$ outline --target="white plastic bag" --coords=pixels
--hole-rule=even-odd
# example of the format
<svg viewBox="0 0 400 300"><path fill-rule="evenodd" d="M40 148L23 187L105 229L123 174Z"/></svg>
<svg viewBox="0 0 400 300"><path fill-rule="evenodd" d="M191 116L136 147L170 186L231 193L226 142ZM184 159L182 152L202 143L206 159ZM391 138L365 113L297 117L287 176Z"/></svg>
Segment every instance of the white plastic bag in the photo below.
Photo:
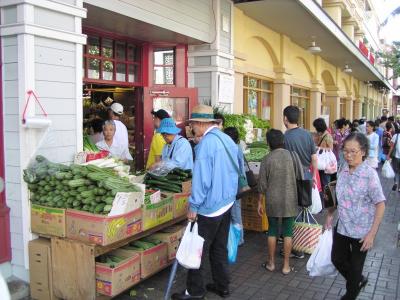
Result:
<svg viewBox="0 0 400 300"><path fill-rule="evenodd" d="M176 258L180 265L181 265L187 269L199 269L200 267L202 255L204 239L198 235L198 226L197 222L194 223L191 231L191 227L192 223L190 221L187 226L176 254Z"/></svg>
<svg viewBox="0 0 400 300"><path fill-rule="evenodd" d="M318 187L313 187L312 192L312 204L310 208L310 212L313 214L318 214L322 209L322 204L319 192L317 188Z"/></svg>
<svg viewBox="0 0 400 300"><path fill-rule="evenodd" d="M388 160L386 160L382 168L382 175L385 179L386 178L390 179L395 177L395 173L391 165L391 162Z"/></svg>
<svg viewBox="0 0 400 300"><path fill-rule="evenodd" d="M326 157L327 163L324 170L326 174L333 174L337 172L337 166L338 166L336 157L333 151L329 150L330 151L326 151Z"/></svg>
<svg viewBox="0 0 400 300"><path fill-rule="evenodd" d="M310 257L307 263L307 270L310 276L337 276L337 271L331 260L331 256L333 239L332 230L325 230L325 231L320 237L319 241L314 251Z"/></svg>
<svg viewBox="0 0 400 300"><path fill-rule="evenodd" d="M326 151L323 149L318 148L317 151L317 156L318 160L317 166L318 170L325 170L326 167L328 163L328 160L327 151Z"/></svg>

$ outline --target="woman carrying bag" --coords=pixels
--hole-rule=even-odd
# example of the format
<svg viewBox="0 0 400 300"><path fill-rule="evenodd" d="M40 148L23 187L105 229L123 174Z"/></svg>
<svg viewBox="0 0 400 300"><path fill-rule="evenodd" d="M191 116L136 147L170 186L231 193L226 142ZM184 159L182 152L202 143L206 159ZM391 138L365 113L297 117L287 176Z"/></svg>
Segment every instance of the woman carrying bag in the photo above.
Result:
<svg viewBox="0 0 400 300"><path fill-rule="evenodd" d="M338 216L338 221L334 229L333 241L331 257L334 265L346 280L346 294L340 299L345 300L351 300L356 299L360 291L366 284L368 280L362 273L367 251L372 248L375 237L384 214L385 206L385 199L377 172L366 161L369 149L369 141L367 137L360 133L353 133L348 136L344 142L343 151L345 162L339 172L336 187L336 192ZM328 229L332 228L334 208L329 208L325 226Z"/></svg>

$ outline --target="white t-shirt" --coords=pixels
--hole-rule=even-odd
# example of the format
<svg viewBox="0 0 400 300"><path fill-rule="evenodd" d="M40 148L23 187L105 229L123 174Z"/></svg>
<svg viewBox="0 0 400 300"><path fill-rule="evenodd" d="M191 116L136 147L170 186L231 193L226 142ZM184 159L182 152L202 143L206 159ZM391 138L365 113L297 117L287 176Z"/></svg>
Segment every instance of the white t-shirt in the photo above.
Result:
<svg viewBox="0 0 400 300"><path fill-rule="evenodd" d="M122 122L118 120L114 120L114 121L116 128L115 134L114 137L114 142L115 142L122 145L123 146L128 148L129 144L128 139L128 133L127 128Z"/></svg>
<svg viewBox="0 0 400 300"><path fill-rule="evenodd" d="M393 146L395 147L393 151L397 151L395 153L395 157L400 159L400 135L399 137L396 145ZM392 138L391 142L394 144L396 143L396 139L398 135L399 134L395 134Z"/></svg>
<svg viewBox="0 0 400 300"><path fill-rule="evenodd" d="M108 145L105 140L103 140L95 144L101 150L105 150L110 152L111 156L116 157L123 160L125 159L129 160L133 160L133 159L131 155L127 146L124 146L118 143L114 140L111 146L108 146Z"/></svg>

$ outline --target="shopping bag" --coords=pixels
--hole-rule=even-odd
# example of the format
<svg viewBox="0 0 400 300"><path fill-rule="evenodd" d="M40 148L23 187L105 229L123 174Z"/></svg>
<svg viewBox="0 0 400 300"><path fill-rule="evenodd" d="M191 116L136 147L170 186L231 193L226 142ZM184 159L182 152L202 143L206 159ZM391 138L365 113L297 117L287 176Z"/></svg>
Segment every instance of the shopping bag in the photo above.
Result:
<svg viewBox="0 0 400 300"><path fill-rule="evenodd" d="M324 207L326 208L335 207L337 206L336 193L336 181L331 181L326 187L325 185L323 197L324 197Z"/></svg>
<svg viewBox="0 0 400 300"><path fill-rule="evenodd" d="M326 157L327 163L324 170L326 174L333 174L337 172L337 166L338 166L336 157L332 150L328 150L330 151L326 151Z"/></svg>
<svg viewBox="0 0 400 300"><path fill-rule="evenodd" d="M241 237L241 229L240 224L235 224L231 223L229 231L227 247L228 251L228 263L232 264L236 262L238 247Z"/></svg>
<svg viewBox="0 0 400 300"><path fill-rule="evenodd" d="M386 178L390 179L395 177L395 173L391 165L391 164L390 160L386 160L382 168L382 175L385 179Z"/></svg>
<svg viewBox="0 0 400 300"><path fill-rule="evenodd" d="M319 192L317 188L315 187L313 187L312 192L312 206L311 204L310 210L311 214L318 214L322 209L322 204Z"/></svg>
<svg viewBox="0 0 400 300"><path fill-rule="evenodd" d="M332 230L326 230L321 236L317 245L314 251L310 257L307 263L307 270L310 276L337 276L337 271L331 260L331 255L333 239Z"/></svg>
<svg viewBox="0 0 400 300"><path fill-rule="evenodd" d="M313 252L319 240L319 238L322 232L322 226L318 224L318 223L310 212L308 208L303 208L303 209L296 218L293 231L293 250L303 252L309 254Z"/></svg>
<svg viewBox="0 0 400 300"><path fill-rule="evenodd" d="M323 149L319 149L318 147L317 152L317 158L318 158L317 162L317 166L318 170L325 170L326 167L328 163L328 160L327 151Z"/></svg>
<svg viewBox="0 0 400 300"><path fill-rule="evenodd" d="M192 222L189 222L186 228L178 249L176 254L176 258L180 265L181 265L187 269L199 269L200 267L202 255L204 239L198 235L198 226L196 221L191 229Z"/></svg>

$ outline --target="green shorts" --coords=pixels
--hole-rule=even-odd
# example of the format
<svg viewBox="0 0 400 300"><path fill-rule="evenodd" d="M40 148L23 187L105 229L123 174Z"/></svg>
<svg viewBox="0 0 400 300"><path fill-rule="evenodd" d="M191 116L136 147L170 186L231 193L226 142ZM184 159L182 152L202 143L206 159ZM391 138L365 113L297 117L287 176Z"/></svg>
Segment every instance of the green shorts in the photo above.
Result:
<svg viewBox="0 0 400 300"><path fill-rule="evenodd" d="M293 229L295 218L296 217L283 217L282 220L282 233L283 237L292 237L293 235ZM269 217L268 219L269 225L268 236L273 237L278 237L279 218L277 217Z"/></svg>

